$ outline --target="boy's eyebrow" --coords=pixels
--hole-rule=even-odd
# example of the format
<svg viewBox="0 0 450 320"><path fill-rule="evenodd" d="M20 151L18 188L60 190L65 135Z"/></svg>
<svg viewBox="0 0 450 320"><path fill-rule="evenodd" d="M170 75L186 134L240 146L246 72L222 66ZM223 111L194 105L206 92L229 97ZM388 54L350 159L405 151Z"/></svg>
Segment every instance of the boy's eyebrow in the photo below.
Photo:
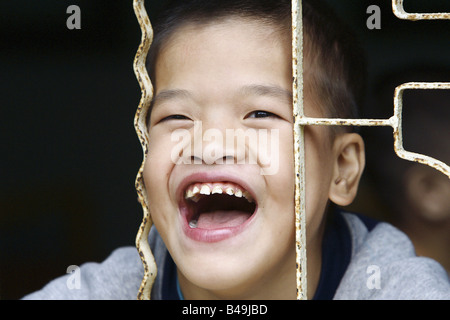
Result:
<svg viewBox="0 0 450 320"><path fill-rule="evenodd" d="M162 103L169 100L178 99L192 99L192 95L189 91L180 89L168 89L160 92L154 97L152 101L152 105L156 104L157 103Z"/></svg>
<svg viewBox="0 0 450 320"><path fill-rule="evenodd" d="M275 85L264 85L257 84L253 85L249 85L241 87L240 93L245 96L251 95L262 96L269 96L282 99L289 103L292 103L293 97L292 91L283 88Z"/></svg>
<svg viewBox="0 0 450 320"><path fill-rule="evenodd" d="M280 87L275 85L268 85L255 84L251 85L247 85L240 88L239 93L242 96L250 96L254 95L259 96L269 96L277 98L284 100L288 103L292 103L293 96L291 91ZM193 95L188 90L178 89L168 89L160 92L154 97L152 101L152 105L164 103L164 102L175 99L193 99Z"/></svg>

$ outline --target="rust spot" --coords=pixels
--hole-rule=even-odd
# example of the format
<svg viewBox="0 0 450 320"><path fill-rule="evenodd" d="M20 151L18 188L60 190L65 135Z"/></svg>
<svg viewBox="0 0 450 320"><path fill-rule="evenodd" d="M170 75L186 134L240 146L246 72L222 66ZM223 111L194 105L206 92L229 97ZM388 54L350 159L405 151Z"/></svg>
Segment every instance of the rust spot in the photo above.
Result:
<svg viewBox="0 0 450 320"><path fill-rule="evenodd" d="M403 4L404 0L392 0L392 9L394 14L400 19L415 21L422 20L446 20L450 19L450 13L409 13L404 10L404 8Z"/></svg>

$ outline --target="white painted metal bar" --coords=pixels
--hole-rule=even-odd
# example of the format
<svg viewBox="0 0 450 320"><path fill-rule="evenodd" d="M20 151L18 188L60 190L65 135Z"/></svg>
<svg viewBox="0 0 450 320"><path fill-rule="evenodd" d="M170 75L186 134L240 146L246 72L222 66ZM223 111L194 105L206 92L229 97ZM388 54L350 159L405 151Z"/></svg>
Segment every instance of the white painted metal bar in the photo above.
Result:
<svg viewBox="0 0 450 320"><path fill-rule="evenodd" d="M429 20L450 19L450 13L410 13L406 12L403 5L404 1L405 0L392 0L392 8L393 12L398 18L406 20L414 20L412 21L421 20Z"/></svg>
<svg viewBox="0 0 450 320"><path fill-rule="evenodd" d="M147 195L143 180L143 172L147 154L149 141L145 118L153 96L153 87L151 82L145 65L147 54L153 38L153 30L144 5L144 0L133 0L133 7L141 29L141 42L135 56L133 67L142 92L140 101L134 119L134 126L143 150L143 160L135 181L135 185L139 201L143 209L143 217L136 239L136 246L144 268L144 275L139 289L137 298L140 300L149 300L152 288L157 272L157 267L148 242L149 233L152 223L148 207Z"/></svg>
<svg viewBox="0 0 450 320"><path fill-rule="evenodd" d="M301 122L304 117L303 98L303 30L302 7L301 0L292 0L292 59L293 81L293 107L294 125L293 129L294 141L294 146L295 192L294 198L295 204L295 220L296 238L295 242L296 252L296 270L297 300L307 299L307 267L306 244L306 228L305 187L306 183L305 178L305 164L304 127Z"/></svg>

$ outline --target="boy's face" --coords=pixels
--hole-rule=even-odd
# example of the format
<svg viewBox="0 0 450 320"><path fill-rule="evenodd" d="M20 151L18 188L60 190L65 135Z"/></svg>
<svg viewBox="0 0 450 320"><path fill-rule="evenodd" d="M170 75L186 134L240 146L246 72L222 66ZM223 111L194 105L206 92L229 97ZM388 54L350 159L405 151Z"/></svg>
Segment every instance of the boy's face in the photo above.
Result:
<svg viewBox="0 0 450 320"><path fill-rule="evenodd" d="M241 19L232 19L205 26L188 25L175 32L161 52L156 64L155 98L149 126L149 151L144 175L152 219L178 268L180 282L185 294L197 290L227 297L256 297L282 285L287 297L295 297L295 272L294 187L291 51L289 35L283 35L270 26ZM322 127L306 128L307 208L308 242L319 251L322 215L326 207L331 176L330 143L326 129ZM258 139L249 138L243 143L237 143L233 135L240 136L242 132L255 133ZM213 195L195 195L199 189L201 193L218 192ZM308 113L308 97L304 97ZM319 116L309 109L309 115ZM238 197L241 190L244 197Z"/></svg>

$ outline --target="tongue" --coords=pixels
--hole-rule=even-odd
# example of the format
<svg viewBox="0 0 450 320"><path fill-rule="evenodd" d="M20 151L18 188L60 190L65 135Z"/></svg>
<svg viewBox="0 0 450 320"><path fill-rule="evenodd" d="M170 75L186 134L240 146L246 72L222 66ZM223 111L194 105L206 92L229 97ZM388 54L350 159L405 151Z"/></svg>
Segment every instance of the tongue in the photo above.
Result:
<svg viewBox="0 0 450 320"><path fill-rule="evenodd" d="M234 210L216 210L216 211L201 213L198 218L197 223L197 228L207 229L211 229L228 228L236 227L244 223L250 216L249 212Z"/></svg>

